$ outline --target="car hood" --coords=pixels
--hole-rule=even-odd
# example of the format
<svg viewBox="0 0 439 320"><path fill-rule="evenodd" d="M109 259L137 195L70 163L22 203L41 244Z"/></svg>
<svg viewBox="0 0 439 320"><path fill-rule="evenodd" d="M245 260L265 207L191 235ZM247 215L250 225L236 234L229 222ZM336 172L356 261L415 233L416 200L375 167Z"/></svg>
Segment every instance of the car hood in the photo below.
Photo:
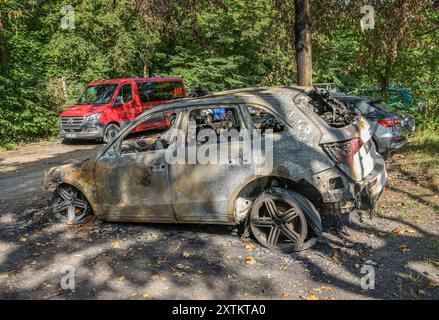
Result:
<svg viewBox="0 0 439 320"><path fill-rule="evenodd" d="M61 117L85 116L89 115L103 112L107 105L96 105L89 104L85 105L75 105L65 110L61 113Z"/></svg>

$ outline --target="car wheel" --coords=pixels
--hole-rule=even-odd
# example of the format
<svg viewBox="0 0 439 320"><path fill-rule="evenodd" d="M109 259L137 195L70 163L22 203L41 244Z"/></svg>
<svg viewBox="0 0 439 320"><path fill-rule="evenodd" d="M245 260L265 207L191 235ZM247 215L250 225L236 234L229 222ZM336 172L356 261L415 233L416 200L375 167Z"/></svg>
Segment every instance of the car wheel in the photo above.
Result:
<svg viewBox="0 0 439 320"><path fill-rule="evenodd" d="M289 252L303 250L304 245L308 232L308 227L306 217L293 193L287 192L275 192L268 190L257 197L252 207L250 214L250 227L253 234L260 244L268 248L273 249L278 249L285 252Z"/></svg>
<svg viewBox="0 0 439 320"><path fill-rule="evenodd" d="M71 186L65 185L61 185L57 187L54 193L52 201L52 209L54 217L59 221L64 222L70 224L80 224L88 220L87 218L91 216L92 212L91 208L87 200L83 194L78 190Z"/></svg>
<svg viewBox="0 0 439 320"><path fill-rule="evenodd" d="M104 142L107 143L111 141L116 137L120 130L119 126L113 123L107 126L104 132L103 139Z"/></svg>

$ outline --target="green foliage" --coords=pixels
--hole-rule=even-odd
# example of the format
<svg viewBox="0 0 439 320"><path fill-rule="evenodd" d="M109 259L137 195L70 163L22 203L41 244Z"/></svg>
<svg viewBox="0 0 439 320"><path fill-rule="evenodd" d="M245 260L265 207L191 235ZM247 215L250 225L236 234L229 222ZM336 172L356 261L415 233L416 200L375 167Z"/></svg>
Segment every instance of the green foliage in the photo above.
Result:
<svg viewBox="0 0 439 320"><path fill-rule="evenodd" d="M205 87L215 91L248 86L287 85L296 83L296 69L294 45L294 0L203 0L181 1L157 0L144 1L124 0L69 0L75 11L75 30L61 30L62 7L67 3L60 0L45 1L16 0L0 2L0 146L12 146L16 143L56 135L58 131L58 115L65 108L73 103L85 84L95 80L125 77L182 76L188 88ZM362 16L358 8L365 3L359 0L347 1L322 0L311 4L313 23L313 70L314 82L334 82L339 86L353 89L366 88L388 82L411 88L416 81L439 82L438 30L434 28L438 21L438 11L432 8L405 6L411 13L409 21L398 20L401 6L392 1L376 1L377 12L376 32L362 33L358 26ZM417 103L421 101L426 107L417 116L422 127L438 128L439 111L437 91L413 87ZM397 42L393 42L392 32L398 31L397 23L403 23L405 32L398 34Z"/></svg>

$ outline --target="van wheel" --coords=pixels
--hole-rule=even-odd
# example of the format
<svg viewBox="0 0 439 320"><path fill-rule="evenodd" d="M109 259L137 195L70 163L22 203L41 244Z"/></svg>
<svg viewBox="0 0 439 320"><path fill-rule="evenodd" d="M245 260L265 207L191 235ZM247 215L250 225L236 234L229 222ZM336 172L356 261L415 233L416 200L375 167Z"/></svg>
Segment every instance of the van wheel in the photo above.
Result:
<svg viewBox="0 0 439 320"><path fill-rule="evenodd" d="M267 190L257 197L252 207L250 214L250 226L253 234L260 244L271 249L277 249L285 252L289 252L302 250L308 233L308 229L306 217L297 200L290 192L272 192L272 190Z"/></svg>
<svg viewBox="0 0 439 320"><path fill-rule="evenodd" d="M92 214L91 208L87 200L83 194L78 190L72 186L66 185L59 185L53 194L52 205L52 209L54 217L59 221L64 222L70 224L80 224L86 222Z"/></svg>
<svg viewBox="0 0 439 320"><path fill-rule="evenodd" d="M106 143L108 143L114 139L116 137L120 130L119 126L113 123L112 123L108 125L107 125L106 129L105 129L103 137L103 141Z"/></svg>

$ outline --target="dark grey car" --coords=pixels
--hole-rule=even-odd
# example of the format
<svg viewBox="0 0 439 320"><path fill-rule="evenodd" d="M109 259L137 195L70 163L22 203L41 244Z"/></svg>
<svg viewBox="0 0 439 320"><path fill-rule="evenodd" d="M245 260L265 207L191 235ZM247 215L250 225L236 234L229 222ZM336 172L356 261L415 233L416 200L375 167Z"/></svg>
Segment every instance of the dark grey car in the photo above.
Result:
<svg viewBox="0 0 439 320"><path fill-rule="evenodd" d="M356 96L334 94L333 96L348 106L351 110L367 119L373 130L373 140L376 146L377 152L384 153L398 149L406 144L408 135L413 134L415 130L415 119L409 115L393 112L383 104L381 100L371 98Z"/></svg>

